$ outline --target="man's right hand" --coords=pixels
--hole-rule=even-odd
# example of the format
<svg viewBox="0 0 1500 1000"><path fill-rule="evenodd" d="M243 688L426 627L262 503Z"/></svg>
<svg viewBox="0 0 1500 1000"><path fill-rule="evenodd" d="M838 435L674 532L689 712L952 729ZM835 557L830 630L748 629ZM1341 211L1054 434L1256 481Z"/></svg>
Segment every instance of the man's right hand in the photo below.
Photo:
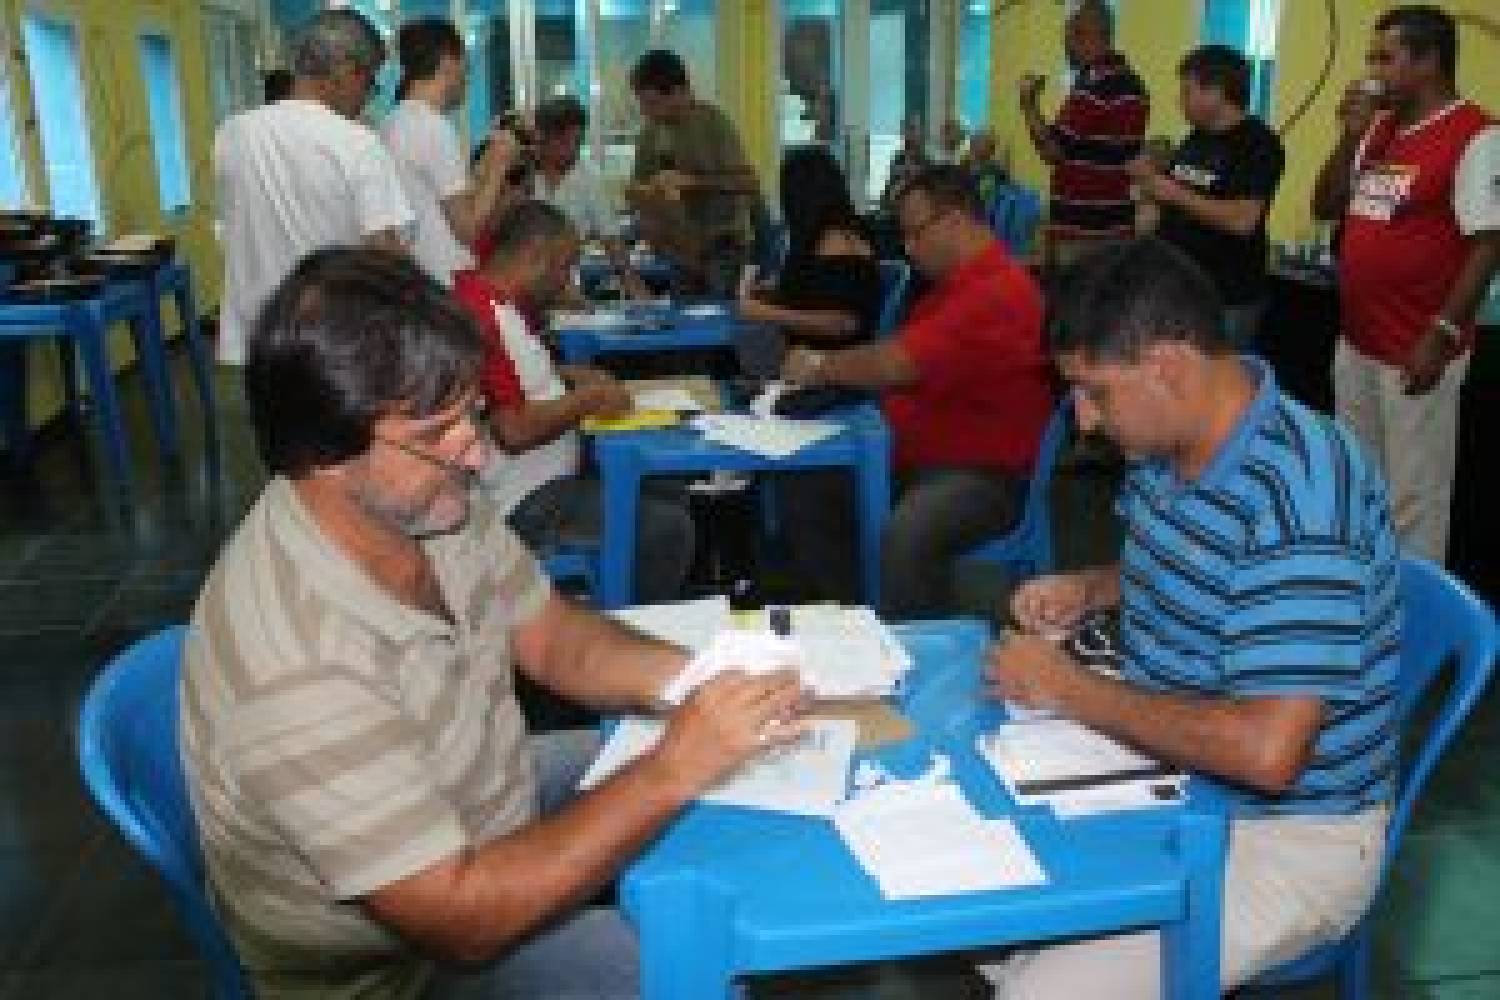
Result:
<svg viewBox="0 0 1500 1000"><path fill-rule="evenodd" d="M628 390L617 382L609 381L579 385L573 393L577 399L580 417L592 417L608 419L623 416L631 411L634 403Z"/></svg>
<svg viewBox="0 0 1500 1000"><path fill-rule="evenodd" d="M1058 638L1071 633L1090 609L1091 589L1087 573L1076 573L1047 575L1034 578L1021 585L1012 597L1011 606L1012 617L1021 630L1048 638Z"/></svg>
<svg viewBox="0 0 1500 1000"><path fill-rule="evenodd" d="M796 741L806 729L800 717L806 704L806 693L795 670L786 670L754 675L733 671L722 673L701 685L670 717L664 737L653 752L656 761L692 795L696 795L770 747Z"/></svg>
<svg viewBox="0 0 1500 1000"><path fill-rule="evenodd" d="M1033 73L1022 74L1018 82L1018 90L1021 103L1023 107L1034 106L1039 100L1047 81L1044 75Z"/></svg>
<svg viewBox="0 0 1500 1000"><path fill-rule="evenodd" d="M1368 130L1380 108L1379 98L1367 89L1368 81L1361 78L1348 84L1336 110L1336 115L1346 138L1357 140L1363 137Z"/></svg>

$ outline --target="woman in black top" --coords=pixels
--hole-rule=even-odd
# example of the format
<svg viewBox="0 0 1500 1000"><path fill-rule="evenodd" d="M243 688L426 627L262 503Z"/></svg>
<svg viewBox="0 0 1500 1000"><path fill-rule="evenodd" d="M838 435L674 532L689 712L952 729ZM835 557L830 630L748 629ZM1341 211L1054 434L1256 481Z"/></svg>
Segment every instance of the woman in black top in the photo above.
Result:
<svg viewBox="0 0 1500 1000"><path fill-rule="evenodd" d="M791 344L827 348L845 347L871 339L876 333L882 302L881 277L869 237L852 204L843 172L832 155L823 147L811 146L790 150L783 159L780 177L782 215L788 231L788 253L775 286L748 289L740 300L741 317L778 326Z"/></svg>

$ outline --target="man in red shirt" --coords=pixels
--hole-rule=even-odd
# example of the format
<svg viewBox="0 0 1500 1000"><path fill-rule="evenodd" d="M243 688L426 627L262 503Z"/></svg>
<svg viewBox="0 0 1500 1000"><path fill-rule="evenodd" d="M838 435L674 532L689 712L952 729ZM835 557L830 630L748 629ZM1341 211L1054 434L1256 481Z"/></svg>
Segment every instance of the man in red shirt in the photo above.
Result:
<svg viewBox="0 0 1500 1000"><path fill-rule="evenodd" d="M1149 96L1140 78L1113 46L1113 15L1103 0L1085 0L1065 23L1065 57L1077 76L1052 122L1045 121L1038 103L1047 78L1037 74L1025 74L1019 85L1021 107L1029 135L1040 158L1051 167L1049 217L1046 231L1048 259L1063 267L1110 241L1133 237L1135 211L1127 165L1140 156L1150 111Z"/></svg>
<svg viewBox="0 0 1500 1000"><path fill-rule="evenodd" d="M1440 562L1445 559L1456 454L1456 426L1459 396L1473 344L1475 314L1500 259L1500 130L1485 111L1456 92L1457 32L1453 17L1429 5L1394 8L1377 21L1367 60L1374 80L1353 84L1340 107L1343 136L1319 175L1313 209L1318 218L1343 220L1339 275L1343 334L1335 356L1334 379L1338 415L1355 431L1382 466L1389 481L1395 525L1403 547ZM1376 112L1373 92L1377 88L1386 110Z"/></svg>
<svg viewBox="0 0 1500 1000"><path fill-rule="evenodd" d="M631 409L630 393L601 370L556 364L541 337L546 313L565 294L579 251L578 233L560 209L536 199L515 204L498 219L492 251L480 270L457 273L453 292L486 334L487 352L480 387L490 407L489 428L499 448L481 476L503 505L513 530L531 549L544 553L563 543L597 541L602 525L602 486L596 477L584 474L579 426L585 418L617 416ZM639 498L635 592L642 604L679 598L692 560L695 530L682 490L674 484L650 480Z"/></svg>
<svg viewBox="0 0 1500 1000"><path fill-rule="evenodd" d="M878 390L892 434L899 497L884 539L882 559L882 611L894 617L934 616L952 612L952 569L956 557L1011 527L1020 513L1025 488L1053 402L1049 364L1042 346L1043 299L1036 283L1008 254L987 225L972 179L962 167L942 164L917 174L897 196L897 216L909 258L934 284L892 339L832 352L797 349L788 354L783 374L792 383ZM838 556L825 548L836 541L853 551L847 538L852 501L797 504L796 519L820 522L805 534L820 551L811 573L825 573Z"/></svg>

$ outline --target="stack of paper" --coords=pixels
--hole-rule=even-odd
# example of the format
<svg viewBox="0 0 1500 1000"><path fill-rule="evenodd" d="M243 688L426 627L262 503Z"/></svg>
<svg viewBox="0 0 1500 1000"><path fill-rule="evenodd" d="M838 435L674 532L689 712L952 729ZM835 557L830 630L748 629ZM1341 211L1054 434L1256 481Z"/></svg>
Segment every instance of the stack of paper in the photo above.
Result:
<svg viewBox="0 0 1500 1000"><path fill-rule="evenodd" d="M746 764L702 797L701 801L818 816L829 816L846 792L850 764L857 735L857 724L850 720L810 720L807 732L794 743L772 747ZM579 784L582 790L592 788L655 746L665 731L664 721L628 717L619 724Z"/></svg>
<svg viewBox="0 0 1500 1000"><path fill-rule="evenodd" d="M772 416L763 417L743 414L716 414L698 417L693 424L707 440L775 459L789 456L809 445L835 435L844 429L838 422L816 420L801 420Z"/></svg>
<svg viewBox="0 0 1500 1000"><path fill-rule="evenodd" d="M641 327L641 320L620 311L600 310L588 312L568 311L555 311L550 314L551 328L555 330L580 329L588 330L601 329L632 329Z"/></svg>
<svg viewBox="0 0 1500 1000"><path fill-rule="evenodd" d="M977 813L953 783L902 782L878 786L841 805L834 813L833 822L848 847L888 899L903 899L1039 885L1046 882L1046 874L1013 823L1005 819L986 819Z"/></svg>
<svg viewBox="0 0 1500 1000"><path fill-rule="evenodd" d="M804 671L816 693L830 699L891 696L913 664L910 655L875 613L867 607L843 607L835 605L810 605L786 609L784 633L796 641L803 654ZM774 611L756 612L757 618L764 618L765 627L775 629Z"/></svg>
<svg viewBox="0 0 1500 1000"><path fill-rule="evenodd" d="M1179 801L1185 775L1107 736L1071 720L1059 718L1036 718L1006 722L995 733L979 736L978 749L1020 805L1044 804L1067 816L1090 812L1173 804Z"/></svg>

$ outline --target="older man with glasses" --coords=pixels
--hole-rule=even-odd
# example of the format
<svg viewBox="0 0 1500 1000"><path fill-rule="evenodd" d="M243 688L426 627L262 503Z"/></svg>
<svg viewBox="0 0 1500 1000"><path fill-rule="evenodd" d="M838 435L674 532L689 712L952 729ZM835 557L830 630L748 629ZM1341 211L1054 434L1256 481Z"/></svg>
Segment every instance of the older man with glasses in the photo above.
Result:
<svg viewBox="0 0 1500 1000"><path fill-rule="evenodd" d="M574 793L598 739L590 730L530 736L515 696L516 672L561 695L605 711L650 710L685 662L685 652L573 605L556 595L493 501L473 485L491 450L475 416L485 341L457 303L409 259L372 248L331 248L307 257L273 295L251 337L245 382L257 439L272 479L225 548L206 583L192 617L182 684L181 746L213 898L259 998L354 996L369 998L634 997L639 986L634 936L615 910L586 904L688 802L751 757L800 735L803 692L794 674L721 674L672 711L657 747L590 791Z"/></svg>

